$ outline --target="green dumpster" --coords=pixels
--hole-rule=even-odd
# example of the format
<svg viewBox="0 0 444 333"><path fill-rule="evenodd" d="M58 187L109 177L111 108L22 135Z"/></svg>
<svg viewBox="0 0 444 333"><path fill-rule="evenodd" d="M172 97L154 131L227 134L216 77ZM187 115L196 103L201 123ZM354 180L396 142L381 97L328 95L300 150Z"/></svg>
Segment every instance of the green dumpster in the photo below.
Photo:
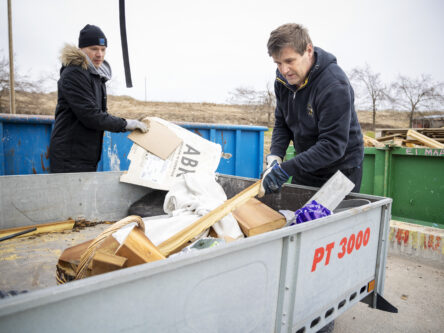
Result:
<svg viewBox="0 0 444 333"><path fill-rule="evenodd" d="M444 149L420 148L386 147L384 148L365 148L365 153L361 193L380 195L393 198L392 215L393 219L429 226L444 228Z"/></svg>
<svg viewBox="0 0 444 333"><path fill-rule="evenodd" d="M294 157L296 154L294 147L294 146L291 145L287 148L286 153L286 154L284 158L284 161L286 161ZM289 179L286 183L290 183L291 184L292 179L291 175Z"/></svg>

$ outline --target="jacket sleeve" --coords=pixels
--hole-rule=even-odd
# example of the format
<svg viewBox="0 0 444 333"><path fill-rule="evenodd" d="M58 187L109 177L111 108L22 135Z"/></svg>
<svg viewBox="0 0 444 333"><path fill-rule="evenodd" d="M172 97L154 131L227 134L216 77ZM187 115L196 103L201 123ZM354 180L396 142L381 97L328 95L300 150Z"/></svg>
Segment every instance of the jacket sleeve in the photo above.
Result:
<svg viewBox="0 0 444 333"><path fill-rule="evenodd" d="M96 130L105 130L113 132L118 132L125 131L126 124L126 120L122 118L113 116L101 110L97 102L89 80L86 75L79 70L73 71L64 76L62 83L63 95L72 110L81 123L88 128Z"/></svg>
<svg viewBox="0 0 444 333"><path fill-rule="evenodd" d="M270 151L271 154L281 157L283 159L286 153L289 144L292 139L292 134L287 125L285 119L282 109L281 102L281 98L279 88L277 81L276 81L274 86L276 98L275 121L272 136Z"/></svg>
<svg viewBox="0 0 444 333"><path fill-rule="evenodd" d="M352 107L349 86L344 83L334 83L321 92L316 102L315 107L317 108L318 120L318 129L319 135L316 143L306 151L298 154L292 159L283 163L282 167L287 173L292 174L291 170L295 168L299 168L307 172L315 172L320 169L326 168L343 157L348 143L349 137L350 123Z"/></svg>

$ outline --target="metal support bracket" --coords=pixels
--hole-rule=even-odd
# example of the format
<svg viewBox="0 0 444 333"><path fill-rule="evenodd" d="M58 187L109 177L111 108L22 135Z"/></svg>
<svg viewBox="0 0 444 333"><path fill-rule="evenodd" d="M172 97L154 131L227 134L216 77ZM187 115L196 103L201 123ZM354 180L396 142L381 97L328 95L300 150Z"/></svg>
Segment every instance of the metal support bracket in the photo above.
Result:
<svg viewBox="0 0 444 333"><path fill-rule="evenodd" d="M376 298L376 309L388 312L394 313L398 313L398 309L390 303L384 298L379 294L375 292L368 295L360 301L362 302L369 305L369 307L374 307L373 304L373 300L375 296Z"/></svg>

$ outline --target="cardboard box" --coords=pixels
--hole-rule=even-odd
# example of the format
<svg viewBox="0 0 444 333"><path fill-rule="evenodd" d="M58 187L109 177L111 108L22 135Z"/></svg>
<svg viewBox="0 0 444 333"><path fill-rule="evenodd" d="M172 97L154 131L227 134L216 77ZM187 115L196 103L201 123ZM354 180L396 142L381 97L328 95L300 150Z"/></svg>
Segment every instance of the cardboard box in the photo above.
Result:
<svg viewBox="0 0 444 333"><path fill-rule="evenodd" d="M156 117L149 117L143 120L149 122L150 131L148 133L134 132L129 135L129 138L135 141L127 158L131 161L128 171L120 177L120 181L162 190L169 190L177 178L186 173L215 173L221 157L222 149L220 145L209 141L177 125Z"/></svg>

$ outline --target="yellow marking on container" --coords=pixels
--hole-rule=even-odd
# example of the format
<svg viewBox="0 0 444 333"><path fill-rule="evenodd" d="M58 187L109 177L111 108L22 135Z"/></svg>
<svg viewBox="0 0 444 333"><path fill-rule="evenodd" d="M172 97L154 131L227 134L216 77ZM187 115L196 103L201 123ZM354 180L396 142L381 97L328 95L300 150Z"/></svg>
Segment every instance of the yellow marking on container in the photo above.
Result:
<svg viewBox="0 0 444 333"><path fill-rule="evenodd" d="M390 227L389 236L389 241L391 242L393 239L394 229L395 229L394 227Z"/></svg>
<svg viewBox="0 0 444 333"><path fill-rule="evenodd" d="M424 249L425 248L424 244L425 246L425 235L422 233L420 233L420 241L419 243L420 249Z"/></svg>
<svg viewBox="0 0 444 333"><path fill-rule="evenodd" d="M411 232L412 240L412 247L416 249L418 249L418 232L414 231Z"/></svg>

